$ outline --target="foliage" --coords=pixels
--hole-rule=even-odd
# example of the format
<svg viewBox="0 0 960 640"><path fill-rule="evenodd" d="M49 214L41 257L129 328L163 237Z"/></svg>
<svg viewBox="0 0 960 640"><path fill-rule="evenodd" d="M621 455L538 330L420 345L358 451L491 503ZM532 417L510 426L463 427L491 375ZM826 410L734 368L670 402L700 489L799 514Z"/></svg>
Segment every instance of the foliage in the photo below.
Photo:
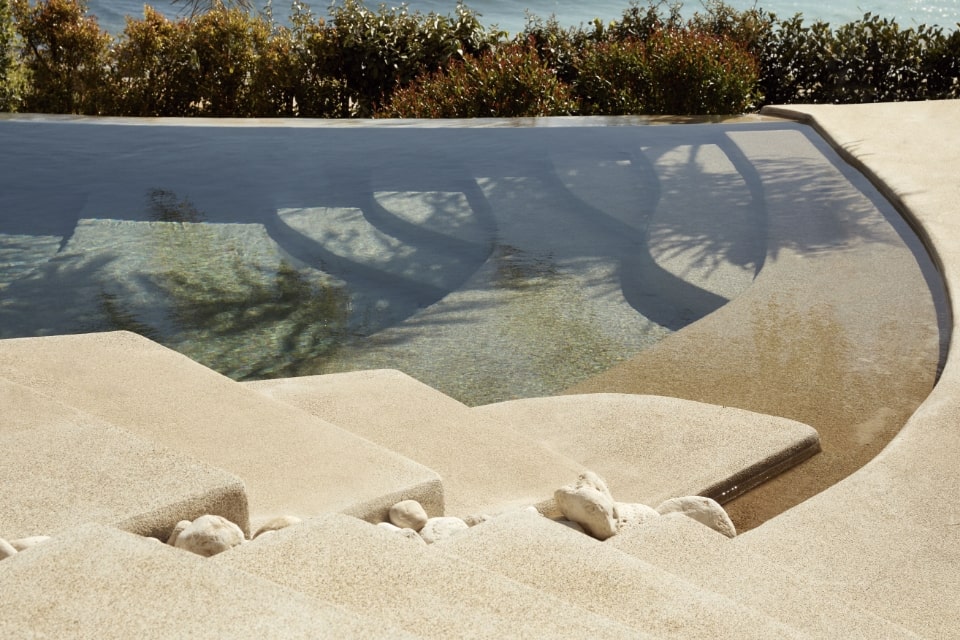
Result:
<svg viewBox="0 0 960 640"><path fill-rule="evenodd" d="M528 44L514 43L477 57L466 55L463 61L454 63L444 71L438 71L395 92L389 106L378 115L389 117L435 118L515 117L532 116L567 115L574 111L574 104L567 86L560 82L553 71L541 60L535 48Z"/></svg>
<svg viewBox="0 0 960 640"><path fill-rule="evenodd" d="M779 22L761 56L763 90L769 102L855 103L956 97L956 50L949 54L949 42L940 28L923 26L902 29L895 22L867 13L863 19L832 30L827 23L818 21L806 27L800 16Z"/></svg>
<svg viewBox="0 0 960 640"><path fill-rule="evenodd" d="M50 113L75 113L95 115L102 112L102 93L106 85L110 36L101 31L95 18L86 15L86 7L82 0L48 0L31 7L26 0L13 0L13 12L20 41L20 57L29 80L23 99L23 110Z"/></svg>
<svg viewBox="0 0 960 640"><path fill-rule="evenodd" d="M578 74L573 86L579 105L579 112L583 115L623 115L644 113L651 92L651 71L648 58L646 41L631 38L600 43L584 50L578 62Z"/></svg>
<svg viewBox="0 0 960 640"><path fill-rule="evenodd" d="M665 29L653 34L647 41L647 56L649 63L649 96L643 112L651 114L675 114L712 115L742 113L754 105L754 90L757 80L757 66L755 61L743 47L731 40L695 31Z"/></svg>
<svg viewBox="0 0 960 640"><path fill-rule="evenodd" d="M173 5L184 4L189 11L189 16L192 18L208 13L213 12L227 8L238 9L248 13L253 10L253 5L252 0L170 0Z"/></svg>
<svg viewBox="0 0 960 640"><path fill-rule="evenodd" d="M189 18L169 20L147 6L141 19L130 19L117 40L101 31L81 0L0 0L0 110L145 116L365 117L372 115L488 115L669 113L674 115L736 113L767 103L852 102L960 98L960 32L925 26L906 28L871 14L835 29L820 20L807 24L799 14L785 20L757 8L738 12L719 0L702 0L704 8L685 20L678 5L662 0L630 5L619 20L606 25L597 20L583 28L562 28L556 20L529 17L525 30L509 42L503 32L485 30L472 10L459 3L453 15L410 13L406 7L369 9L358 0L339 0L329 8L329 20L317 18L301 0L293 0L290 25L276 25L268 13L256 16L227 0L187 0L201 9Z"/></svg>
<svg viewBox="0 0 960 640"><path fill-rule="evenodd" d="M629 39L602 43L586 50L579 62L579 75L574 84L582 115L662 114L707 115L742 113L754 104L754 90L757 80L757 66L753 58L738 44L728 39L686 29L661 29L651 33L646 40Z"/></svg>
<svg viewBox="0 0 960 640"><path fill-rule="evenodd" d="M0 112L14 110L18 101L21 82L18 62L14 49L14 38L15 34L11 4L11 0L0 0Z"/></svg>
<svg viewBox="0 0 960 640"><path fill-rule="evenodd" d="M369 10L358 0L344 0L343 4L331 7L332 28L326 34L330 41L331 55L327 56L328 74L340 80L345 87L347 104L343 105L350 116L368 116L380 106L394 89L408 84L419 75L432 72L453 61L488 51L496 40L498 34L488 34L474 13L458 2L454 18L433 14L408 13L406 6L388 8L382 4L377 12Z"/></svg>
<svg viewBox="0 0 960 640"><path fill-rule="evenodd" d="M198 92L199 88L199 61L193 49L190 24L184 20L172 22L147 5L142 20L127 19L126 27L114 51L113 80L115 84L115 107L120 114L136 116L186 116L199 114Z"/></svg>

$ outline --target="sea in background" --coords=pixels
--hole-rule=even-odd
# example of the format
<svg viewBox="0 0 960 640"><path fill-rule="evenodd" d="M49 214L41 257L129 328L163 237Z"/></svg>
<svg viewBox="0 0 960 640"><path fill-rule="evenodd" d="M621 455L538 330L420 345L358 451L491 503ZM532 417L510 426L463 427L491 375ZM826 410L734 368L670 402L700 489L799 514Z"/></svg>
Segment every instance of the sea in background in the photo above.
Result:
<svg viewBox="0 0 960 640"><path fill-rule="evenodd" d="M895 20L903 26L939 25L948 30L955 30L960 22L960 0L846 0L827 3L820 0L727 0L728 5L741 10L757 6L784 18L801 12L808 22L819 19L829 22L835 26L862 18L866 12ZM588 23L597 17L605 22L618 19L629 5L629 0L604 0L587 2L583 0L468 0L466 5L481 15L481 22L488 27L494 25L511 33L522 31L526 23L527 12L545 19L553 14L563 26L573 26ZM144 0L88 0L90 12L97 17L102 27L113 34L122 31L126 15L142 17ZM411 0L405 3L411 12L452 14L456 5L455 0ZM171 18L183 13L183 8L165 0L154 0L150 5ZM289 0L274 0L272 10L277 21L285 21L289 13ZM314 3L306 1L316 15L326 17L329 0ZM684 5L684 14L688 15L703 7L698 0L688 0ZM367 7L377 7L381 2L366 0ZM388 6L399 5L388 1ZM253 0L258 6L262 0Z"/></svg>

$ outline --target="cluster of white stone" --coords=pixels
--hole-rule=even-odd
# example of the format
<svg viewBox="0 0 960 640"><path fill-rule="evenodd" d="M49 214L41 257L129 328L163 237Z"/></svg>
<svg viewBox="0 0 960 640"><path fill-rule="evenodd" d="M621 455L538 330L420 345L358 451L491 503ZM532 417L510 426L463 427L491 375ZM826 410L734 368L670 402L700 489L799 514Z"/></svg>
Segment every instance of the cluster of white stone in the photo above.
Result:
<svg viewBox="0 0 960 640"><path fill-rule="evenodd" d="M736 535L735 527L724 509L714 500L700 496L691 496L672 498L653 508L645 504L616 502L602 477L590 471L580 475L576 483L562 487L555 492L554 497L560 511L568 521L577 525L586 533L600 540L606 540L626 528L640 525L652 519L670 513L681 513L731 538Z"/></svg>
<svg viewBox="0 0 960 640"><path fill-rule="evenodd" d="M380 527L399 534L424 544L431 544L451 537L461 531L468 529L470 525L466 520L456 517L429 517L423 507L416 500L406 500L393 505L389 511L389 521L378 523Z"/></svg>
<svg viewBox="0 0 960 640"><path fill-rule="evenodd" d="M626 528L640 525L662 515L673 513L683 514L731 538L736 535L735 527L724 509L712 499L699 496L678 497L663 502L655 509L645 504L616 502L602 477L592 472L584 472L574 484L561 487L553 495L563 518L559 522L604 541ZM447 539L488 519L486 515L459 517L429 517L422 505L414 500L403 500L389 509L389 521L381 522L378 526L422 544L431 544ZM219 515L206 514L192 521L182 520L176 524L166 544L207 557L226 551L246 542L244 532L238 525ZM33 536L10 541L0 538L0 560L50 539L50 536ZM280 516L265 523L251 536L252 540L302 522L300 518L293 516ZM527 508L536 512L536 507Z"/></svg>
<svg viewBox="0 0 960 640"><path fill-rule="evenodd" d="M243 544L246 540L243 532L239 526L221 516L208 514L191 521L183 520L176 525L167 541L169 545L195 553L202 556L209 557ZM269 521L260 527L250 539L255 539L269 534L298 523L302 520L294 516L280 516Z"/></svg>

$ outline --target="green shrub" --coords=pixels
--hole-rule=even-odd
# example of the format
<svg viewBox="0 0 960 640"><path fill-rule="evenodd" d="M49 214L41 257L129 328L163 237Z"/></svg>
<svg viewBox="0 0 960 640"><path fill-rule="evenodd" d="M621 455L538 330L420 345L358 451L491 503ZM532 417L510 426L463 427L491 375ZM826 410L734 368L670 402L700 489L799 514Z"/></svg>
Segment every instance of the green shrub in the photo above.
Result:
<svg viewBox="0 0 960 640"><path fill-rule="evenodd" d="M558 80L555 73L542 62L533 46L522 43L513 43L477 57L466 55L463 61L451 64L447 70L432 73L395 92L389 105L377 115L384 117L433 118L516 117L529 116L567 115L574 112L575 106L568 87Z"/></svg>
<svg viewBox="0 0 960 640"><path fill-rule="evenodd" d="M862 19L841 26L834 31L826 22L817 21L807 26L799 15L787 20L777 22L761 55L761 87L767 103L855 103L952 98L957 97L958 61L960 57L960 40L956 32L947 37L939 27L921 26L903 29L894 22L868 13Z"/></svg>
<svg viewBox="0 0 960 640"><path fill-rule="evenodd" d="M196 57L199 81L198 89L203 112L210 115L240 117L253 115L254 98L251 93L250 78L258 72L257 66L266 48L270 30L265 20L252 16L237 8L225 8L221 7L202 15L193 22L191 45Z"/></svg>
<svg viewBox="0 0 960 640"><path fill-rule="evenodd" d="M13 40L14 34L12 13L9 0L0 0L0 112L13 110L15 103L14 79L16 60L13 49Z"/></svg>
<svg viewBox="0 0 960 640"><path fill-rule="evenodd" d="M647 40L649 65L650 91L645 113L652 114L695 115L710 115L743 113L754 106L758 73L756 61L743 47L733 41L690 30L664 30L654 34Z"/></svg>
<svg viewBox="0 0 960 640"><path fill-rule="evenodd" d="M579 73L579 60L581 52L604 40L605 36L603 25L598 22L594 23L592 31L586 31L582 29L561 27L554 16L545 21L535 16L528 16L526 26L523 32L517 36L516 41L533 47L542 61L555 72L559 80L565 83L574 83Z"/></svg>
<svg viewBox="0 0 960 640"><path fill-rule="evenodd" d="M185 20L170 21L149 6L145 6L143 20L127 19L126 27L114 51L115 112L130 116L184 116L199 115L201 111L199 100L200 72L199 61L193 48L191 23Z"/></svg>
<svg viewBox="0 0 960 640"><path fill-rule="evenodd" d="M82 0L46 0L32 7L27 0L13 0L13 12L20 41L20 58L29 81L23 96L22 108L29 112L52 113L73 113L95 115L104 112L104 91L108 88L109 46L112 40L109 35L101 31L95 18L86 15L86 7Z"/></svg>
<svg viewBox="0 0 960 640"><path fill-rule="evenodd" d="M572 86L582 115L623 115L644 113L647 109L651 87L650 67L647 55L647 43L636 39L598 43L585 49L578 60L578 75Z"/></svg>
<svg viewBox="0 0 960 640"><path fill-rule="evenodd" d="M331 6L330 12L333 28L326 33L330 40L331 54L327 59L329 66L325 75L340 79L346 88L347 110L350 115L365 116L375 111L395 88L407 85L418 75L442 68L450 61L487 51L496 39L496 34L488 34L479 22L475 13L458 3L455 18L432 14L409 13L404 5L394 9L381 4L377 13L368 9L358 0L345 0L343 4Z"/></svg>
<svg viewBox="0 0 960 640"><path fill-rule="evenodd" d="M960 32L925 26L902 29L894 22L870 15L834 30L825 22L805 23L800 15L784 20L758 9L736 11L719 0L704 0L703 10L683 21L679 4L650 0L646 6L632 4L617 22L565 29L554 19L529 18L524 32L508 43L504 32L486 31L473 11L458 3L454 16L410 14L405 7L369 10L358 0L345 0L330 7L331 21L318 20L300 0L294 0L289 28L236 8L238 0L184 0L205 10L189 18L172 21L146 6L142 20L130 19L116 43L87 14L82 0L0 0L0 110L146 116L260 116L352 117L374 115L519 115L578 113L590 115L644 113L677 115L739 113L764 103L892 101L960 97Z"/></svg>
<svg viewBox="0 0 960 640"><path fill-rule="evenodd" d="M645 41L652 35L665 29L681 29L684 25L681 15L682 3L678 2L669 3L665 0L648 0L647 5L643 7L633 1L623 13L620 20L612 23L607 30L607 38L614 41L625 41L634 40Z"/></svg>

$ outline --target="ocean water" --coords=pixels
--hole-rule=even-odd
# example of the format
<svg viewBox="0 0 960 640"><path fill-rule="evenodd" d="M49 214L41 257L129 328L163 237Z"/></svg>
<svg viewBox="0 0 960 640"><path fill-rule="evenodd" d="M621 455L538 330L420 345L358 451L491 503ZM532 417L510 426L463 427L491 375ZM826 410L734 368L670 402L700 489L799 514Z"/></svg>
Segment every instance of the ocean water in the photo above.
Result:
<svg viewBox="0 0 960 640"><path fill-rule="evenodd" d="M807 20L822 19L836 25L861 18L867 12L894 19L903 25L936 24L953 31L960 22L960 0L844 0L828 3L810 0L727 0L727 4L740 10L757 6L784 18L801 12ZM544 18L554 15L564 26L575 26L599 18L605 22L618 19L629 5L629 0L604 0L589 2L581 0L467 0L467 6L481 14L481 21L488 26L495 25L511 33L522 31L529 13ZM125 15L142 16L144 0L88 0L90 11L97 16L102 27L113 33L119 33L123 28ZM411 11L452 14L456 5L456 0L410 0L405 3ZM149 4L171 18L183 12L182 5L176 6L169 0L155 0ZM288 0L273 0L274 16L283 21L289 13ZM308 2L315 14L325 17L329 1ZM686 0L683 13L688 14L702 7L699 0ZM374 0L366 0L367 6L376 7L381 3ZM258 6L266 0L253 0Z"/></svg>

